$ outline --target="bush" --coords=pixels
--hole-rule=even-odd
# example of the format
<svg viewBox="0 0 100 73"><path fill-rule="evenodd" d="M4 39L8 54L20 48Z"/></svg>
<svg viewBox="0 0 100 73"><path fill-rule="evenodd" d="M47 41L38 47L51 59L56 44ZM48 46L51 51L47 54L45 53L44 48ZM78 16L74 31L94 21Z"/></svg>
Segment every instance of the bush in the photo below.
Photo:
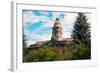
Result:
<svg viewBox="0 0 100 73"><path fill-rule="evenodd" d="M32 62L33 60L34 57L34 61L40 61L38 60L38 56L39 52L36 50L31 50L29 53L24 56L23 62Z"/></svg>
<svg viewBox="0 0 100 73"><path fill-rule="evenodd" d="M54 60L54 56L55 56L53 51L50 50L52 49L47 48L43 49L45 48L42 48L38 50L38 54L37 55L33 53L34 54L33 59L34 62L34 59L39 58L36 60L41 61L50 61Z"/></svg>
<svg viewBox="0 0 100 73"><path fill-rule="evenodd" d="M49 46L51 45L43 46L37 50L32 50L27 54L25 55L23 60L25 61L23 62L38 62L49 61L53 61L68 60L73 60L86 59L90 59L91 56L89 48L87 48L84 44L80 43L81 44L74 44L70 47L65 47L64 45L63 49L64 48L63 52L61 47L56 47L56 48Z"/></svg>
<svg viewBox="0 0 100 73"><path fill-rule="evenodd" d="M71 52L72 52L74 56L73 55L73 59L90 59L90 55L91 57L90 52L89 48L88 48L82 43L78 44L74 44L72 47Z"/></svg>
<svg viewBox="0 0 100 73"><path fill-rule="evenodd" d="M34 50L30 51L26 56L25 55L24 62L30 62L35 61L33 62L40 61L51 61L55 60L56 54L55 55L53 50L52 52L52 49L48 46L44 46L42 47L38 50Z"/></svg>

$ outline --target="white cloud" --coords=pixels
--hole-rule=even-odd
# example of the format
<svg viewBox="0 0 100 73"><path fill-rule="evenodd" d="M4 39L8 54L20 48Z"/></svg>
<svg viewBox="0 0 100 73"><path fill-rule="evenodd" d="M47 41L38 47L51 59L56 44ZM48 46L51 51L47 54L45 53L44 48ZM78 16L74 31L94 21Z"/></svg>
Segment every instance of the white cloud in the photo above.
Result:
<svg viewBox="0 0 100 73"><path fill-rule="evenodd" d="M52 13L53 15L53 20L55 20L58 16L60 19L60 15L65 13L59 12L54 12Z"/></svg>
<svg viewBox="0 0 100 73"><path fill-rule="evenodd" d="M28 42L27 40L28 45L36 43L36 42L49 40L51 39L51 34L44 34L46 33L42 34L38 34L34 32L30 32L26 30L27 31L24 31L26 35Z"/></svg>
<svg viewBox="0 0 100 73"><path fill-rule="evenodd" d="M63 21L62 22L63 24L62 25L63 31L68 31L70 28L71 30L71 28L73 25L75 21L75 19L77 15L76 13L65 13L65 16Z"/></svg>
<svg viewBox="0 0 100 73"><path fill-rule="evenodd" d="M24 11L23 14L23 24L32 23L34 23L40 21L45 22L51 20L46 16L38 16L34 15L32 11Z"/></svg>
<svg viewBox="0 0 100 73"><path fill-rule="evenodd" d="M41 34L43 35L35 34L34 33L30 36L33 36L31 41L30 39L28 42L28 44L33 44L40 41L46 41L51 39L51 34Z"/></svg>
<svg viewBox="0 0 100 73"><path fill-rule="evenodd" d="M76 13L65 13L65 16L63 22L65 24L70 24L74 23L75 19L77 15Z"/></svg>
<svg viewBox="0 0 100 73"><path fill-rule="evenodd" d="M87 22L91 23L91 14L86 14L88 21Z"/></svg>
<svg viewBox="0 0 100 73"><path fill-rule="evenodd" d="M44 27L53 27L54 23L54 21L52 20L48 20L44 25Z"/></svg>
<svg viewBox="0 0 100 73"><path fill-rule="evenodd" d="M23 13L23 24L32 23L39 21L38 20L38 18L32 14L32 11L26 11L24 12Z"/></svg>
<svg viewBox="0 0 100 73"><path fill-rule="evenodd" d="M61 37L66 38L71 38L71 33L69 32L63 32L63 36Z"/></svg>

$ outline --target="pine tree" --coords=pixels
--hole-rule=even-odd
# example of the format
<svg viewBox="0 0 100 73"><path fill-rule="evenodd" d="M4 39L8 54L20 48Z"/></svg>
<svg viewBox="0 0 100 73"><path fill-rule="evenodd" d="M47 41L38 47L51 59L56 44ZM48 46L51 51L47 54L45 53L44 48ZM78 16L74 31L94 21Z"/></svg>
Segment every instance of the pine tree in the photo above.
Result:
<svg viewBox="0 0 100 73"><path fill-rule="evenodd" d="M25 35L23 33L23 48L26 48L27 46L27 41L26 43L27 40Z"/></svg>
<svg viewBox="0 0 100 73"><path fill-rule="evenodd" d="M87 16L86 17L85 13L78 13L78 15L74 24L74 28L73 33L74 42L78 44L78 43L82 43L86 45L86 46L90 48L91 44L91 37L90 32L91 34L90 29L90 24L86 21L88 21Z"/></svg>
<svg viewBox="0 0 100 73"><path fill-rule="evenodd" d="M23 56L25 56L28 52L29 50L27 48L27 41L26 36L23 32ZM24 57L23 58L24 60Z"/></svg>

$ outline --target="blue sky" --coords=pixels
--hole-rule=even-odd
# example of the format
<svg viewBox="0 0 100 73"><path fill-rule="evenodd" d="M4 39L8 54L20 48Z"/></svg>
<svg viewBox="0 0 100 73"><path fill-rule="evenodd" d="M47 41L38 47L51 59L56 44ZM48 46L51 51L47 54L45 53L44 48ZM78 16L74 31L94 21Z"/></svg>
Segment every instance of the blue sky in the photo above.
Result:
<svg viewBox="0 0 100 73"><path fill-rule="evenodd" d="M51 38L52 32L52 28L56 18L58 17L60 18L62 25L61 23L63 30L63 38L69 38L73 29L73 25L75 24L73 24L75 21L76 16L77 18L77 13L71 13L61 12L47 11L33 10L23 10L23 21L24 33L26 36L28 45L31 44L33 44L39 41L43 41L50 40ZM90 15L88 15L89 20L90 19Z"/></svg>

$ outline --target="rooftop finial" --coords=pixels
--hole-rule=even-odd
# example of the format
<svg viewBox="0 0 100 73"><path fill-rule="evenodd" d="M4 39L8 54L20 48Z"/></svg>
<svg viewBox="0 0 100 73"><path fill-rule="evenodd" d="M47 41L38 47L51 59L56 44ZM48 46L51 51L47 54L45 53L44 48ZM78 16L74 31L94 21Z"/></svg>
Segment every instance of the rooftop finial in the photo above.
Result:
<svg viewBox="0 0 100 73"><path fill-rule="evenodd" d="M56 21L60 20L59 16L58 18L57 16Z"/></svg>

